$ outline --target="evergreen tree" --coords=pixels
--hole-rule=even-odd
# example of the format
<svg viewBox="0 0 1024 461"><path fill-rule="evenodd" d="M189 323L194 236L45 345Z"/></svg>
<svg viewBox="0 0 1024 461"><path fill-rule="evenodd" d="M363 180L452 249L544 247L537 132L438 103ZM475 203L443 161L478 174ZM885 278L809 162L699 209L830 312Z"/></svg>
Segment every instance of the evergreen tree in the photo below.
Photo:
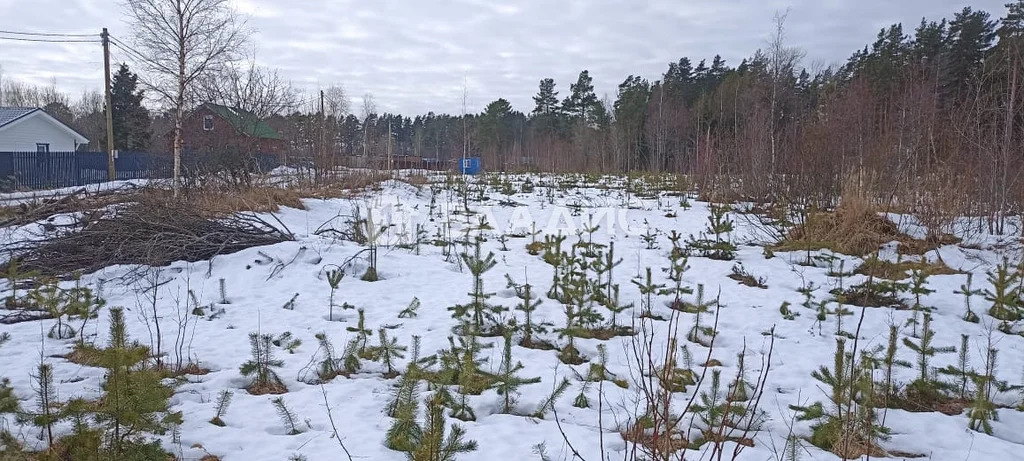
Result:
<svg viewBox="0 0 1024 461"><path fill-rule="evenodd" d="M978 323L980 319L977 314L972 311L970 301L972 297L984 295L984 291L979 289L972 289L972 282L973 274L968 272L966 282L956 291L953 292L956 294L960 294L964 296L966 310L964 315L963 320L973 323Z"/></svg>
<svg viewBox="0 0 1024 461"><path fill-rule="evenodd" d="M948 353L955 352L955 347L935 347L933 343L935 332L931 327L931 313L925 313L920 339L917 344L905 337L903 342L906 346L917 353L918 357L916 365L919 372L918 378L911 383L908 390L924 402L932 402L941 397L938 392L940 386L934 377L934 371L930 365L931 358L940 353Z"/></svg>
<svg viewBox="0 0 1024 461"><path fill-rule="evenodd" d="M96 420L103 425L107 436L107 448L114 459L132 459L130 454L161 452L158 444L146 443L143 437L147 433L163 434L174 424L181 424L181 412L168 412L169 400L174 391L163 383L163 375L157 370L145 364L150 355L149 349L129 340L125 330L124 315L121 308L110 309L111 321L108 346L98 353L97 363L107 371L101 387L105 394L97 401L94 411Z"/></svg>
<svg viewBox="0 0 1024 461"><path fill-rule="evenodd" d="M518 284L506 273L507 287L512 289L516 294L520 301L514 308L524 313L524 318L521 327L523 334L523 338L519 343L524 347L530 347L534 345L534 333L547 333L547 327L552 324L545 322L536 322L533 318L533 314L542 302L532 291L533 286L530 283Z"/></svg>
<svg viewBox="0 0 1024 461"><path fill-rule="evenodd" d="M583 70L579 75L576 83L570 85L570 90L571 94L565 98L562 104L562 111L576 121L580 121L585 125L592 121L594 113L600 104L594 90L592 79L587 70Z"/></svg>
<svg viewBox="0 0 1024 461"><path fill-rule="evenodd" d="M947 89L952 94L964 89L965 85L973 78L978 77L986 55L996 37L995 29L996 21L990 19L990 14L984 11L976 11L969 7L965 7L962 11L955 14L954 18L949 23L948 33L949 53L949 67Z"/></svg>
<svg viewBox="0 0 1024 461"><path fill-rule="evenodd" d="M922 18L920 25L915 30L915 37L913 43L912 54L914 59L919 63L928 66L941 66L941 59L947 48L946 36L947 34L947 23L944 18L939 22L929 22Z"/></svg>
<svg viewBox="0 0 1024 461"><path fill-rule="evenodd" d="M8 378L4 377L0 377L0 414L7 413L15 413L19 411L20 407L18 399L14 393ZM8 332L0 333L0 346L9 341L11 336Z"/></svg>
<svg viewBox="0 0 1024 461"><path fill-rule="evenodd" d="M229 389L223 389L218 395L216 402L216 409L215 416L210 421L211 424L222 427L226 425L222 418L225 416L234 394Z"/></svg>
<svg viewBox="0 0 1024 461"><path fill-rule="evenodd" d="M447 435L445 430L444 407L444 401L438 392L426 400L425 418L418 431L414 432L407 454L408 461L455 461L458 455L476 450L477 442L465 440L465 430L456 424L452 424Z"/></svg>
<svg viewBox="0 0 1024 461"><path fill-rule="evenodd" d="M407 347L399 345L396 338L389 338L385 328L379 328L379 335L380 344L371 348L369 352L371 360L378 360L387 367L383 377L387 378L393 378L399 374L394 368L394 358L404 358L404 353L407 349Z"/></svg>
<svg viewBox="0 0 1024 461"><path fill-rule="evenodd" d="M536 383L540 382L540 378L522 378L516 374L523 368L522 363L518 362L513 363L512 354L512 340L511 335L505 334L505 345L503 350L502 361L497 372L494 377L494 384L492 385L503 398L503 413L511 413L516 398L514 394L518 393L518 388L523 385Z"/></svg>
<svg viewBox="0 0 1024 461"><path fill-rule="evenodd" d="M145 96L143 90L138 87L138 76L130 70L127 64L121 64L111 79L111 104L113 108L112 115L115 149L130 151L138 151L147 149L150 143L151 133L150 129L151 121L150 113L142 104ZM106 146L106 136L105 131L101 140L101 146Z"/></svg>
<svg viewBox="0 0 1024 461"><path fill-rule="evenodd" d="M422 437L421 429L416 421L419 408L419 380L415 373L410 369L401 378L395 387L395 397L388 410L388 416L393 417L394 421L386 434L385 444L389 449L408 452L414 450L416 441Z"/></svg>
<svg viewBox="0 0 1024 461"><path fill-rule="evenodd" d="M283 367L284 362L273 357L273 336L269 334L260 334L252 331L249 336L252 358L241 365L240 371L243 376L252 377L252 381L247 388L250 393L257 395L269 393L276 394L288 391L273 368Z"/></svg>
<svg viewBox="0 0 1024 461"><path fill-rule="evenodd" d="M984 372L973 374L975 392L968 412L970 429L991 435L993 430L990 422L998 419L995 406L992 400L992 396L998 385L995 375L997 352L995 348L989 347L987 351Z"/></svg>
<svg viewBox="0 0 1024 461"><path fill-rule="evenodd" d="M558 93L555 89L555 81L551 78L545 78L540 80L538 93L533 98L535 105L532 115L536 116L543 115L556 115L560 109L558 102Z"/></svg>
<svg viewBox="0 0 1024 461"><path fill-rule="evenodd" d="M287 407L286 403L282 397L276 397L270 401L275 408L282 423L286 430L288 435L296 435L302 432L298 427L298 417L291 409Z"/></svg>
<svg viewBox="0 0 1024 461"><path fill-rule="evenodd" d="M992 285L992 289L984 290L984 299L992 304L989 313L992 317L1006 322L1020 319L1021 302L1020 298L1021 294L1020 290L1021 274L1010 266L1009 261L1005 259L996 267L994 272L988 272L988 280Z"/></svg>
<svg viewBox="0 0 1024 461"><path fill-rule="evenodd" d="M483 332L485 321L494 321L496 315L505 309L501 307L489 304L487 300L494 294L485 292L483 284L483 274L494 267L497 263L493 252L489 252L486 257L482 255L481 240L476 240L473 255L466 252L461 254L462 260L474 278L473 289L469 294L471 298L470 303L453 306L447 309L453 312L453 318L467 318L474 333Z"/></svg>

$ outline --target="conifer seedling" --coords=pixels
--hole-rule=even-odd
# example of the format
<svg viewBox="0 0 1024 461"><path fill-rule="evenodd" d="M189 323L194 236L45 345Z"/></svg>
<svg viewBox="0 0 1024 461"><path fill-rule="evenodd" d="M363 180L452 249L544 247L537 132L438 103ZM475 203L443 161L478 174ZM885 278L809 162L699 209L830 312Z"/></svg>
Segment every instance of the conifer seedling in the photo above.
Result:
<svg viewBox="0 0 1024 461"><path fill-rule="evenodd" d="M274 406L282 423L286 430L288 435L296 435L302 433L298 426L298 417L286 404L283 397L277 397L270 400Z"/></svg>
<svg viewBox="0 0 1024 461"><path fill-rule="evenodd" d="M216 412L214 417L210 421L211 424L222 427L226 425L222 418L225 416L232 400L233 394L230 390L224 389L218 395L216 402Z"/></svg>
<svg viewBox="0 0 1024 461"><path fill-rule="evenodd" d="M522 363L518 362L513 363L512 354L512 338L510 334L505 334L505 343L502 356L502 361L497 372L494 377L494 381L493 388L497 390L498 394L503 397L503 413L512 413L512 407L515 403L519 387L540 382L540 377L530 378L522 378L516 374L523 369Z"/></svg>
<svg viewBox="0 0 1024 461"><path fill-rule="evenodd" d="M953 292L956 294L964 295L965 313L962 320L973 323L979 323L981 318L971 309L971 298L975 296L980 296L984 295L984 290L976 289L972 289L972 282L973 274L969 272L966 278L966 283L960 286L959 290Z"/></svg>
<svg viewBox="0 0 1024 461"><path fill-rule="evenodd" d="M243 376L253 378L247 388L250 393L256 395L269 394L279 394L288 391L274 369L283 366L284 362L273 357L273 336L269 334L261 334L254 332L249 335L252 357L241 366L240 371Z"/></svg>
<svg viewBox="0 0 1024 461"><path fill-rule="evenodd" d="M327 271L326 278L330 288L329 303L329 320L334 321L333 311L335 304L335 294L341 282L345 275L344 271L337 269Z"/></svg>
<svg viewBox="0 0 1024 461"><path fill-rule="evenodd" d="M417 311L421 305L420 300L415 296L408 306L401 311L398 315L399 318L416 318L418 315Z"/></svg>

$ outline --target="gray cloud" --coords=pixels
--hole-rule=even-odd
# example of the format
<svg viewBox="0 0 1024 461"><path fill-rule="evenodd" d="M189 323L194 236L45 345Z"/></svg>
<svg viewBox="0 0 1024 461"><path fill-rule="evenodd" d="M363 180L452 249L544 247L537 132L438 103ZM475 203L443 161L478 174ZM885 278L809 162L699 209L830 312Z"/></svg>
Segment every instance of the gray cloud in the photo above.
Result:
<svg viewBox="0 0 1024 461"><path fill-rule="evenodd" d="M567 0L563 1L523 0L513 3L476 0L402 1L306 0L235 0L236 7L248 17L258 62L277 68L298 86L306 89L338 84L345 86L358 108L360 95L373 93L379 111L461 113L464 81L468 89L467 112L477 112L497 97L509 99L517 110L529 112L539 79L553 77L563 97L581 69L590 69L598 94L613 97L618 84L630 73L657 80L670 62L686 55L695 61L721 54L732 66L764 45L772 30L772 14L788 8L787 39L808 52L803 65L841 63L856 49L872 41L879 28L901 21L909 33L922 18L950 17L963 6L962 0L787 0ZM52 82L72 94L102 86L102 55L97 44L47 44L0 41L0 61L5 77L43 85ZM128 40L129 30L116 0L0 0L0 29L72 33L97 33L106 25L115 36ZM1005 0L975 0L971 5L1001 17Z"/></svg>

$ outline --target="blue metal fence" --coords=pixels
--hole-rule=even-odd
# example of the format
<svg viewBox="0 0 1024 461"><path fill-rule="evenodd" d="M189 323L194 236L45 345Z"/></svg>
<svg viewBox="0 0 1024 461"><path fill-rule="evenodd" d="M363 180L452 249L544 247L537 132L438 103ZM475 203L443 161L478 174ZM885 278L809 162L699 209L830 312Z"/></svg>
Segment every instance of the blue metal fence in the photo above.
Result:
<svg viewBox="0 0 1024 461"><path fill-rule="evenodd" d="M108 181L108 158L106 152L0 152L0 191L73 187ZM154 154L143 152L119 152L115 160L116 179L121 180L171 177L173 165L171 156L167 154ZM249 168L267 171L279 165L276 155L256 154L249 156ZM206 164L209 157L199 154L185 153L182 159L184 174L197 167ZM218 168L217 162L209 162L213 168Z"/></svg>

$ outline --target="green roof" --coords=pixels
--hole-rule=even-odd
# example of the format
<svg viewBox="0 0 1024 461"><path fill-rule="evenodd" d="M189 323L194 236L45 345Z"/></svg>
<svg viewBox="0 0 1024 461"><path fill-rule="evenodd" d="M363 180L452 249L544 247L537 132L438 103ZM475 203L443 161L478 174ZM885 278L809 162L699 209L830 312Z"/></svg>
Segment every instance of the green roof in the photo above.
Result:
<svg viewBox="0 0 1024 461"><path fill-rule="evenodd" d="M261 119L252 113L236 107L231 107L210 103L205 105L234 127L236 130L245 135L263 139L269 139L284 140L284 137L276 130Z"/></svg>

